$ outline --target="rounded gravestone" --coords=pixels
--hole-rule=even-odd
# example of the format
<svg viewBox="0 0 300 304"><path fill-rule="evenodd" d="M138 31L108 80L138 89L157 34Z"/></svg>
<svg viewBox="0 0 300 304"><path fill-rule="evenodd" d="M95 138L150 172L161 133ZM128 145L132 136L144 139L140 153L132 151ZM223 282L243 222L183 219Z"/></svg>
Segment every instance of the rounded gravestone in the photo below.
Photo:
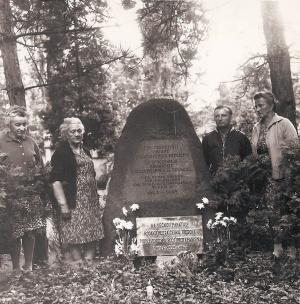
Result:
<svg viewBox="0 0 300 304"><path fill-rule="evenodd" d="M209 175L203 155L201 143L196 134L190 118L182 105L175 100L165 99L154 99L140 105L131 112L116 147L114 166L108 190L108 196L103 218L105 234L105 238L102 245L103 254L111 254L113 250L114 228L112 221L115 217L121 217L122 207L128 207L135 202L140 205L139 217L167 217L200 215L196 207L196 203L200 202L202 197L212 198L212 193L209 183ZM205 242L206 223L208 215L204 213L202 222Z"/></svg>

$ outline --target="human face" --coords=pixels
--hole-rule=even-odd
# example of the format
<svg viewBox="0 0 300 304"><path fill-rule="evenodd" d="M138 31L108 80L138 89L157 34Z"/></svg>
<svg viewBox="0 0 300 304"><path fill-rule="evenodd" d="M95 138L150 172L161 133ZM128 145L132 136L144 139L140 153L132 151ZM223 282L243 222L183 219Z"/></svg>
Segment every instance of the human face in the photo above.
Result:
<svg viewBox="0 0 300 304"><path fill-rule="evenodd" d="M26 135L28 125L28 121L26 117L16 116L10 118L10 134L14 137L18 139L24 139Z"/></svg>
<svg viewBox="0 0 300 304"><path fill-rule="evenodd" d="M266 99L262 97L256 100L255 101L255 110L259 119L264 119L269 116L269 115L273 113L273 105L269 104L266 100Z"/></svg>
<svg viewBox="0 0 300 304"><path fill-rule="evenodd" d="M223 108L215 110L214 115L214 119L218 128L225 128L230 126L231 122L232 116L227 109Z"/></svg>
<svg viewBox="0 0 300 304"><path fill-rule="evenodd" d="M77 145L81 143L83 139L84 130L81 124L79 123L73 123L71 124L70 125L67 133L68 141L72 144Z"/></svg>

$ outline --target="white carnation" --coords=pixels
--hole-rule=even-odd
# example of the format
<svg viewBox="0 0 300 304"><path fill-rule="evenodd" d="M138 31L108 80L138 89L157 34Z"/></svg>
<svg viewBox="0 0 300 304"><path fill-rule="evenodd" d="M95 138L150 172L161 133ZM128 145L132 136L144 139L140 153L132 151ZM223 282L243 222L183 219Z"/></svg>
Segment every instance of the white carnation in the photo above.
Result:
<svg viewBox="0 0 300 304"><path fill-rule="evenodd" d="M229 221L232 221L235 225L237 223L237 219L233 217L228 218L231 220Z"/></svg>
<svg viewBox="0 0 300 304"><path fill-rule="evenodd" d="M208 198L204 197L203 196L202 201L204 204L209 204L209 202Z"/></svg>
<svg viewBox="0 0 300 304"><path fill-rule="evenodd" d="M124 223L124 228L128 230L132 230L134 226L132 222L130 221L128 221Z"/></svg>
<svg viewBox="0 0 300 304"><path fill-rule="evenodd" d="M212 229L212 226L213 222L211 218L207 223L207 227L208 229Z"/></svg>
<svg viewBox="0 0 300 304"><path fill-rule="evenodd" d="M226 222L222 220L221 222L220 220L220 224L225 227L227 226L227 223Z"/></svg>
<svg viewBox="0 0 300 304"><path fill-rule="evenodd" d="M197 208L201 210L201 209L205 209L203 208L205 207L203 203L198 203L196 204Z"/></svg>
<svg viewBox="0 0 300 304"><path fill-rule="evenodd" d="M118 224L117 226L116 224L116 229L123 230L125 228L126 222L126 221L121 219L119 223Z"/></svg>
<svg viewBox="0 0 300 304"><path fill-rule="evenodd" d="M123 214L126 216L128 215L128 211L124 206L122 209Z"/></svg>
<svg viewBox="0 0 300 304"><path fill-rule="evenodd" d="M216 213L215 219L218 220L220 220L222 218L223 214L222 212L217 212L219 213Z"/></svg>
<svg viewBox="0 0 300 304"><path fill-rule="evenodd" d="M113 224L116 226L120 224L121 220L120 218L114 218L113 220Z"/></svg>
<svg viewBox="0 0 300 304"><path fill-rule="evenodd" d="M137 204L132 204L130 207L130 208L133 212L139 209L139 205Z"/></svg>

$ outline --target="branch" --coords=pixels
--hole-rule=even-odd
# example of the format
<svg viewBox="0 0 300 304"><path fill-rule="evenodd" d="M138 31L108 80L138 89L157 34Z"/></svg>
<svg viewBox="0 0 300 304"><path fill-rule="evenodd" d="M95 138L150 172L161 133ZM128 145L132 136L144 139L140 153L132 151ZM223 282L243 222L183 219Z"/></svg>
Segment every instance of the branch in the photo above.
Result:
<svg viewBox="0 0 300 304"><path fill-rule="evenodd" d="M27 48L33 48L44 49L43 43L38 43L35 45L33 45L25 43L18 41L15 42Z"/></svg>
<svg viewBox="0 0 300 304"><path fill-rule="evenodd" d="M148 15L152 15L156 9L157 9L160 4L160 2L159 1L155 1L157 2L153 3L152 7L147 6L147 2L145 3L146 7L142 8L140 11L144 10L145 11L144 14L142 14L139 18L140 21L144 21L142 20Z"/></svg>
<svg viewBox="0 0 300 304"><path fill-rule="evenodd" d="M228 81L224 81L220 82L220 84L231 83L242 81L247 79L253 75L254 73L253 71L251 72L250 73L245 75L245 76L232 80ZM261 70L260 69L267 64L267 62L264 62L264 63L254 68L257 70Z"/></svg>
<svg viewBox="0 0 300 304"><path fill-rule="evenodd" d="M24 47L25 46L28 53L33 63L37 74L41 84L45 84L44 79L43 81L43 76L41 74L39 70L36 62L33 55L32 54L29 47L27 47L25 38L23 38L24 43Z"/></svg>
<svg viewBox="0 0 300 304"><path fill-rule="evenodd" d="M101 27L91 27L89 28L81 28L68 30L60 31L51 31L47 30L34 32L30 32L14 35L9 35L6 33L0 32L0 36L2 36L8 38L12 38L16 39L28 36L36 36L45 35L64 34L71 33L86 32L101 29Z"/></svg>
<svg viewBox="0 0 300 304"><path fill-rule="evenodd" d="M24 88L25 91L28 90L36 88L47 87L53 85L59 84L72 81L73 80L78 78L78 77L77 73L76 76L70 77L53 82L40 84L38 85L31 86ZM104 65L109 64L116 61L126 57L129 55L125 53L123 53L123 54L117 57L111 59L107 61L100 64L94 65L80 74L80 76L87 74L91 71L95 69ZM8 90L7 88L6 88L1 90L3 90L9 91Z"/></svg>
<svg viewBox="0 0 300 304"><path fill-rule="evenodd" d="M175 36L176 48L179 55L184 66L185 70L184 70L180 67L186 79L188 75L188 66L186 60L184 59L180 49L179 43L180 37L179 39L178 26L178 21L176 17L175 19ZM177 7L176 8L177 10Z"/></svg>
<svg viewBox="0 0 300 304"><path fill-rule="evenodd" d="M232 83L241 81L245 80L249 77L251 76L249 75L245 75L245 76L238 78L237 78L233 80L223 81L219 83L221 84Z"/></svg>
<svg viewBox="0 0 300 304"><path fill-rule="evenodd" d="M261 54L253 56L248 59L241 65L240 66L239 68L241 68L248 64L251 60L258 59L258 58L260 59L262 58L266 60L267 58L267 54Z"/></svg>

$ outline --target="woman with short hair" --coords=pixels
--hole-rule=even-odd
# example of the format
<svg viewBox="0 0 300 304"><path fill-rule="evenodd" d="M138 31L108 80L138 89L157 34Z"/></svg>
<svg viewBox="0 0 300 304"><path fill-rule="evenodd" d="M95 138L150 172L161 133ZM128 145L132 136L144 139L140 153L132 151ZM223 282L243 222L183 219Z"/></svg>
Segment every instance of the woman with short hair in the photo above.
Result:
<svg viewBox="0 0 300 304"><path fill-rule="evenodd" d="M20 271L20 259L21 245L23 246L25 262L22 270L31 272L36 235L44 232L46 224L43 197L45 193L45 185L41 179L43 172L43 167L42 158L38 147L36 143L28 134L28 119L25 107L14 106L8 110L7 116L8 132L4 132L0 137L0 152L2 155L1 165L8 167L6 173L11 179L8 185L10 189L7 197L5 197L11 243L11 254L13 270Z"/></svg>
<svg viewBox="0 0 300 304"><path fill-rule="evenodd" d="M60 209L60 229L65 256L68 262L78 262L83 259L90 260L95 257L96 246L96 242L104 237L102 222L102 216L98 198L95 176L95 172L92 159L88 150L83 147L83 143L84 127L80 119L73 117L69 118L65 118L60 128L60 132L62 141L57 147L51 159L52 170L51 175L51 180L53 185L54 195Z"/></svg>
<svg viewBox="0 0 300 304"><path fill-rule="evenodd" d="M289 232L285 234L280 227L280 223L281 217L290 212L285 204L283 195L282 195L287 172L283 162L283 148L291 144L299 141L297 133L295 128L289 119L283 117L276 114L276 107L277 103L273 94L268 91L263 91L255 94L253 98L255 103L255 108L259 121L254 127L252 133L252 146L253 154L258 157L259 155L266 156L271 159L271 176L267 184L264 200L266 205L270 212L270 216L269 221L273 239L274 247L273 254L276 258L283 254L282 240L287 239L289 246L288 255L294 258L296 255L296 251L292 237Z"/></svg>

